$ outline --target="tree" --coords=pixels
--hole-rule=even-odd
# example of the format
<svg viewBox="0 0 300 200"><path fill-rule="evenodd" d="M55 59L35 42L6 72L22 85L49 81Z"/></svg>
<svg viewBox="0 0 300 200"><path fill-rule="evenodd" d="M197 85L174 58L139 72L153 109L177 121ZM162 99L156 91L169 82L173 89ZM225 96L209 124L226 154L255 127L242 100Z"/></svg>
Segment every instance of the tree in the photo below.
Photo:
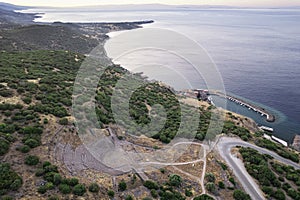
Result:
<svg viewBox="0 0 300 200"><path fill-rule="evenodd" d="M35 139L28 139L23 143L26 145L30 147L30 148L34 148L40 145L40 143Z"/></svg>
<svg viewBox="0 0 300 200"><path fill-rule="evenodd" d="M100 188L98 184L96 183L92 183L91 185L90 183L89 190L89 191L95 193L99 192Z"/></svg>
<svg viewBox="0 0 300 200"><path fill-rule="evenodd" d="M127 189L127 185L125 181L123 180L119 183L118 187L120 191L125 191Z"/></svg>
<svg viewBox="0 0 300 200"><path fill-rule="evenodd" d="M55 173L57 174L54 174L53 178L53 182L55 185L59 185L61 183L62 179L61 175L59 173Z"/></svg>
<svg viewBox="0 0 300 200"><path fill-rule="evenodd" d="M206 173L205 177L208 182L213 182L214 184L215 180L215 177L213 173Z"/></svg>
<svg viewBox="0 0 300 200"><path fill-rule="evenodd" d="M74 186L73 190L73 194L80 196L83 196L85 194L86 190L85 186L82 184L78 184Z"/></svg>
<svg viewBox="0 0 300 200"><path fill-rule="evenodd" d="M127 195L125 199L126 200L133 200L134 199L131 195Z"/></svg>
<svg viewBox="0 0 300 200"><path fill-rule="evenodd" d="M115 194L116 193L112 190L109 190L107 193L110 198L113 198Z"/></svg>
<svg viewBox="0 0 300 200"><path fill-rule="evenodd" d="M182 179L179 175L175 174L171 174L169 177L169 181L170 185L175 186L177 187L181 185L182 181Z"/></svg>
<svg viewBox="0 0 300 200"><path fill-rule="evenodd" d="M281 200L285 200L286 198L284 192L282 190L278 190L274 192L273 197L276 199Z"/></svg>
<svg viewBox="0 0 300 200"><path fill-rule="evenodd" d="M68 125L68 119L67 118L63 118L59 120L59 124L64 125Z"/></svg>
<svg viewBox="0 0 300 200"><path fill-rule="evenodd" d="M7 163L1 163L0 166L0 192L1 190L4 195L7 191L14 191L20 188L22 184L22 179L16 172L11 169L9 164Z"/></svg>
<svg viewBox="0 0 300 200"><path fill-rule="evenodd" d="M39 157L30 155L28 156L26 156L25 159L25 164L33 166L31 165L37 165L39 162Z"/></svg>
<svg viewBox="0 0 300 200"><path fill-rule="evenodd" d="M196 200L213 200L215 199L210 196L206 194L204 194L199 196L198 196L193 199Z"/></svg>
<svg viewBox="0 0 300 200"><path fill-rule="evenodd" d="M39 191L37 192L43 194L47 192L47 188L46 185L43 185L39 187L37 191Z"/></svg>
<svg viewBox="0 0 300 200"><path fill-rule="evenodd" d="M7 153L9 149L10 145L7 141L1 138L0 139L0 148L1 146L0 151L0 156L1 156Z"/></svg>
<svg viewBox="0 0 300 200"><path fill-rule="evenodd" d="M214 183L210 182L209 181L206 185L206 188L209 192L213 192L211 193L215 192L216 188Z"/></svg>
<svg viewBox="0 0 300 200"><path fill-rule="evenodd" d="M219 180L218 185L220 189L225 189L225 185L224 182L220 181Z"/></svg>
<svg viewBox="0 0 300 200"><path fill-rule="evenodd" d="M69 194L71 191L71 189L69 185L65 184L60 184L59 186L59 190L64 194Z"/></svg>
<svg viewBox="0 0 300 200"><path fill-rule="evenodd" d="M251 200L250 196L242 191L240 190L235 190L233 194L234 199L237 200Z"/></svg>
<svg viewBox="0 0 300 200"><path fill-rule="evenodd" d="M71 179L67 179L67 184L71 186L74 186L78 184L79 182L80 181L76 178L69 178Z"/></svg>
<svg viewBox="0 0 300 200"><path fill-rule="evenodd" d="M152 181L148 180L144 182L144 186L149 189L151 189L149 190L153 189L157 190L159 188L158 184Z"/></svg>

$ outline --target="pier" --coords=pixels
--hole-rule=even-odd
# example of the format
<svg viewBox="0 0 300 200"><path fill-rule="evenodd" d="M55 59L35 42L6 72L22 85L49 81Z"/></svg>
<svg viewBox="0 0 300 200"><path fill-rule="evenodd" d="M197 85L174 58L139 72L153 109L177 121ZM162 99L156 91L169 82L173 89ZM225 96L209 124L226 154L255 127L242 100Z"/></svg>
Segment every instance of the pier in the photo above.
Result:
<svg viewBox="0 0 300 200"><path fill-rule="evenodd" d="M266 117L266 121L270 122L274 122L275 120L275 116L269 112L265 110L265 109L255 105L249 103L244 101L244 100L228 95L226 95L220 92L216 91L210 91L210 94L216 95L227 99L238 104L247 108L250 110L254 110L253 111L258 113L262 115L260 116L264 116Z"/></svg>

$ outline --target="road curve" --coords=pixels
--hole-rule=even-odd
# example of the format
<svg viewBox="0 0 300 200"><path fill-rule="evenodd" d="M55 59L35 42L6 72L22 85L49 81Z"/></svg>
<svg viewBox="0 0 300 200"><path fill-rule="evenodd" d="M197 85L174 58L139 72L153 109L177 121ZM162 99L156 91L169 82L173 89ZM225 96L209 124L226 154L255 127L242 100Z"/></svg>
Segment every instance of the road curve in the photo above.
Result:
<svg viewBox="0 0 300 200"><path fill-rule="evenodd" d="M300 169L300 165L289 160L284 158L273 152L268 150L246 142L241 140L241 139L229 137L221 137L219 141L218 140L217 148L221 156L233 170L233 171L242 184L246 192L250 195L252 199L258 200L265 199L263 193L260 189L256 182L253 179L248 173L245 168L244 165L241 160L233 156L230 151L233 147L238 146L249 147L258 151L263 154L267 154L272 156L275 159L287 165L290 165L296 168L296 169Z"/></svg>

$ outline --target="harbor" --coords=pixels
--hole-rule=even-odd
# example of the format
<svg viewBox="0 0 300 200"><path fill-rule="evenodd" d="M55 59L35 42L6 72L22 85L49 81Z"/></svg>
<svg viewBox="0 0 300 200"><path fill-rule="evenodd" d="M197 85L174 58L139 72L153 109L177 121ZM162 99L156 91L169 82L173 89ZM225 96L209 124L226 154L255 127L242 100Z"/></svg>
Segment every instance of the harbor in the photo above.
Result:
<svg viewBox="0 0 300 200"><path fill-rule="evenodd" d="M275 122L275 116L271 113L263 108L252 104L244 101L244 100L225 94L222 93L218 91L209 91L208 95L216 95L220 97L225 98L240 105L241 106L243 106L255 112L259 113L262 117L266 117L266 121L269 122Z"/></svg>

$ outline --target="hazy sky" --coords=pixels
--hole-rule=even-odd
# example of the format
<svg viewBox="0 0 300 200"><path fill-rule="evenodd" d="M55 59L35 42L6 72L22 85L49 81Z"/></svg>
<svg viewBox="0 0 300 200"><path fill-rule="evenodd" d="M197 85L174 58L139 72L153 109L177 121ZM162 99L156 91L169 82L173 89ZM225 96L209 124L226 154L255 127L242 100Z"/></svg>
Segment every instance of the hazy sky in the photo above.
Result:
<svg viewBox="0 0 300 200"><path fill-rule="evenodd" d="M18 5L39 6L44 6L65 7L94 5L101 5L124 4L150 4L154 3L167 4L181 5L185 4L202 5L217 5L240 6L255 6L253 7L261 6L265 7L292 6L300 6L300 0L138 0L81 0L47 0L49 1L41 0L4 0L4 2L10 3Z"/></svg>

